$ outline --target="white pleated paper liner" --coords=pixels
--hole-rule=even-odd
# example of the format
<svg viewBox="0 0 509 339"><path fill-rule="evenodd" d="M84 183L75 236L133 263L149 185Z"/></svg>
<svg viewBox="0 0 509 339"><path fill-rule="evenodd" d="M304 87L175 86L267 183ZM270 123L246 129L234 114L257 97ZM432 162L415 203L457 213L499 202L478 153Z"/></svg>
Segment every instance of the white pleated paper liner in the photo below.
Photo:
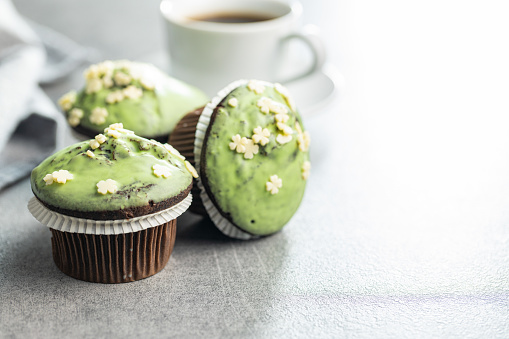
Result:
<svg viewBox="0 0 509 339"><path fill-rule="evenodd" d="M201 180L200 165L200 157L205 136L212 115L214 110L221 101L231 92L238 87L247 84L248 80L243 79L233 82L224 88L206 105L201 114L197 126L195 136L194 148L195 166L200 175L197 179L197 183L200 190L200 196L207 213L218 229L224 234L233 238L245 240L254 239L260 237L243 231L234 225L227 219L221 215L221 214L209 197L205 189ZM272 87L273 85L267 82L256 80L265 86Z"/></svg>
<svg viewBox="0 0 509 339"><path fill-rule="evenodd" d="M186 198L176 205L162 211L151 214L130 219L112 220L97 220L78 218L61 214L51 210L46 207L34 196L28 203L28 208L31 213L39 222L48 227L57 230L65 232L86 234L99 235L112 235L130 233L136 232L163 224L175 219L186 211L189 207L192 201L192 195L188 194Z"/></svg>

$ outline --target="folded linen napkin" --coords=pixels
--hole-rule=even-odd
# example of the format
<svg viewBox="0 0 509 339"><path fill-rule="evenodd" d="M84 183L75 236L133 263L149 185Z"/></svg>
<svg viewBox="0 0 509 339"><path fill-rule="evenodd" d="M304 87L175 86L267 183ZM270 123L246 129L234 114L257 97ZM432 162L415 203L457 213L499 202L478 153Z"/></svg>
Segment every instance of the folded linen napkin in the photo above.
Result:
<svg viewBox="0 0 509 339"><path fill-rule="evenodd" d="M39 86L54 82L64 77L74 70L89 57L91 51L78 45L62 35L47 28L29 22L19 15L10 0L0 0L0 190L28 175L33 167L61 145L65 123L61 114Z"/></svg>

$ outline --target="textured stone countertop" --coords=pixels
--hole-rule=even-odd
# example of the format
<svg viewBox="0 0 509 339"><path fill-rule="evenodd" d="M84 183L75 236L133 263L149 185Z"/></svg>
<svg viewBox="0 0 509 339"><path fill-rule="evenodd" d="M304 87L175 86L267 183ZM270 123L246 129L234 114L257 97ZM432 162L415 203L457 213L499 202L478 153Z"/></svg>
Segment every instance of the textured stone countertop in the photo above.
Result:
<svg viewBox="0 0 509 339"><path fill-rule="evenodd" d="M179 219L176 245L166 268L153 277L133 283L109 285L82 282L62 274L52 261L50 232L32 217L25 206L32 195L28 178L0 192L0 338L139 337L220 338L507 338L509 334L509 81L506 8L504 2L470 3L459 2L353 1L304 0L304 22L320 24L328 48L329 60L345 77L338 96L304 121L312 136L311 153L312 171L301 208L281 233L255 241L238 241L225 238L206 220L188 213ZM143 58L164 49L163 25L158 13L158 1L43 1L17 0L13 2L22 14L100 52L102 58ZM45 89L54 100L74 84L72 78Z"/></svg>

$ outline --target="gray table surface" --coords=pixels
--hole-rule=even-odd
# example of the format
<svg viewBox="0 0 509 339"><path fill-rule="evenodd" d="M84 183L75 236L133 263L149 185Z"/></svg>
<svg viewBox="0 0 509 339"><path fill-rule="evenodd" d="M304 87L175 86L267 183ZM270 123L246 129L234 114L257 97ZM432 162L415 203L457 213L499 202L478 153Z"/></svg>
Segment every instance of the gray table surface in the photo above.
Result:
<svg viewBox="0 0 509 339"><path fill-rule="evenodd" d="M156 276L134 283L111 285L86 283L61 274L51 259L50 232L31 217L25 206L31 195L28 179L0 192L0 337L102 337L307 338L348 337L371 338L509 338L509 134L507 12L504 2L467 3L463 2L348 1L306 0L304 21L319 24L328 46L329 60L346 76L340 95L305 122L313 137L311 152L313 169L301 208L281 233L255 241L238 241L225 238L206 220L186 213L179 221L176 245L167 267ZM25 16L63 32L81 44L97 49L103 58L140 58L165 48L157 1L47 1L15 0L15 4ZM53 100L69 88L71 80L46 88Z"/></svg>

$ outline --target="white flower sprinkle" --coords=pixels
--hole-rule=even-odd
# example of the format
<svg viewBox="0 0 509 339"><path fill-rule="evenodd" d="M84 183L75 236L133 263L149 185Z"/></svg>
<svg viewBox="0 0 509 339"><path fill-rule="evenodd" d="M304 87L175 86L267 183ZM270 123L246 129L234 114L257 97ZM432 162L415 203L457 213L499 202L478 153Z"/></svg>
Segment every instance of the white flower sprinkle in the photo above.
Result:
<svg viewBox="0 0 509 339"><path fill-rule="evenodd" d="M44 178L42 179L45 181L46 185L50 185L53 184L54 180L53 175L51 174L46 174Z"/></svg>
<svg viewBox="0 0 509 339"><path fill-rule="evenodd" d="M177 150L172 146L166 143L163 145L168 152L173 155L176 156L182 160L185 160L185 157L183 155L182 156L178 150Z"/></svg>
<svg viewBox="0 0 509 339"><path fill-rule="evenodd" d="M99 125L103 124L106 120L107 115L108 117L108 112L105 108L101 107L97 107L93 109L89 118L90 122L94 124Z"/></svg>
<svg viewBox="0 0 509 339"><path fill-rule="evenodd" d="M259 146L255 144L254 143L252 139L247 139L245 146L244 158L247 159L252 159L254 155L254 154L258 154L259 150Z"/></svg>
<svg viewBox="0 0 509 339"><path fill-rule="evenodd" d="M302 170L301 168L302 174L302 178L305 180L307 180L310 174L311 165L309 161L305 161L302 166Z"/></svg>
<svg viewBox="0 0 509 339"><path fill-rule="evenodd" d="M266 181L266 190L273 194L273 195L278 193L280 188L282 187L282 179L280 178L276 175L272 175L271 177L270 175L270 179L267 183Z"/></svg>
<svg viewBox="0 0 509 339"><path fill-rule="evenodd" d="M75 177L69 171L65 170L61 170L57 171L54 171L51 175L53 182L64 184L68 181L72 180ZM48 182L50 177L47 174L44 179L45 180L47 185L49 185Z"/></svg>
<svg viewBox="0 0 509 339"><path fill-rule="evenodd" d="M282 131L284 135L291 135L293 132L292 128L289 126L281 122L279 122L276 124L278 129Z"/></svg>
<svg viewBox="0 0 509 339"><path fill-rule="evenodd" d="M78 108L74 108L69 112L68 121L69 125L73 127L76 127L80 122L84 114L83 110L82 110Z"/></svg>
<svg viewBox="0 0 509 339"><path fill-rule="evenodd" d="M105 135L101 134L99 134L95 136L95 140L96 140L100 143L98 144L103 144L107 139Z"/></svg>
<svg viewBox="0 0 509 339"><path fill-rule="evenodd" d="M70 91L62 96L59 100L58 103L61 108L65 111L69 111L75 103L76 101L77 95L75 91Z"/></svg>
<svg viewBox="0 0 509 339"><path fill-rule="evenodd" d="M94 139L90 140L89 143L90 147L94 150L98 148L99 146L100 148L100 145L98 141Z"/></svg>
<svg viewBox="0 0 509 339"><path fill-rule="evenodd" d="M137 99L143 96L143 91L139 88L135 86L131 85L122 90L124 97L131 99Z"/></svg>
<svg viewBox="0 0 509 339"><path fill-rule="evenodd" d="M126 86L130 84L132 80L131 76L121 71L117 71L114 76L113 78L115 82L118 86Z"/></svg>
<svg viewBox="0 0 509 339"><path fill-rule="evenodd" d="M155 84L150 80L146 78L141 78L140 81L140 83L144 89L149 90L154 90L155 86Z"/></svg>
<svg viewBox="0 0 509 339"><path fill-rule="evenodd" d="M292 139L292 135L288 135L278 134L277 138L276 136L276 141L281 144L285 144L291 141Z"/></svg>
<svg viewBox="0 0 509 339"><path fill-rule="evenodd" d="M86 93L89 94L95 93L99 91L103 88L103 84L101 80L102 79L94 78L89 80L88 79L86 86Z"/></svg>
<svg viewBox="0 0 509 339"><path fill-rule="evenodd" d="M236 98L232 98L228 100L228 104L232 107L236 107L238 104L238 99Z"/></svg>
<svg viewBox="0 0 509 339"><path fill-rule="evenodd" d="M228 144L231 150L236 150L236 152L240 153L244 153L246 150L247 139L246 137L242 137L238 134L232 137L232 142Z"/></svg>
<svg viewBox="0 0 509 339"><path fill-rule="evenodd" d="M118 90L116 91L110 92L107 96L105 100L108 104L113 104L119 102L120 102L124 99L124 95L122 91Z"/></svg>
<svg viewBox="0 0 509 339"><path fill-rule="evenodd" d="M270 132L267 128L262 129L262 128L263 127L259 126L253 130L254 134L253 133L252 139L254 143L258 143L263 146L267 144L269 142Z"/></svg>
<svg viewBox="0 0 509 339"><path fill-rule="evenodd" d="M108 180L103 180L99 181L96 185L98 190L98 193L103 194L103 195L108 193L112 194L116 192L118 189L117 184L114 180L110 179L106 179Z"/></svg>
<svg viewBox="0 0 509 339"><path fill-rule="evenodd" d="M195 168L189 161L185 161L185 166L186 168L191 174L194 178L198 178L198 174Z"/></svg>
<svg viewBox="0 0 509 339"><path fill-rule="evenodd" d="M119 137L121 133L118 130L110 129L107 132L108 136L110 136L116 139L118 139L118 137Z"/></svg>
<svg viewBox="0 0 509 339"><path fill-rule="evenodd" d="M260 81L256 80L250 80L247 85L248 89L256 93L257 94L262 94L265 90L265 86Z"/></svg>
<svg viewBox="0 0 509 339"><path fill-rule="evenodd" d="M155 164L152 168L153 170L153 174L158 177L160 177L167 178L171 176L171 170L169 167L160 165L159 164Z"/></svg>

